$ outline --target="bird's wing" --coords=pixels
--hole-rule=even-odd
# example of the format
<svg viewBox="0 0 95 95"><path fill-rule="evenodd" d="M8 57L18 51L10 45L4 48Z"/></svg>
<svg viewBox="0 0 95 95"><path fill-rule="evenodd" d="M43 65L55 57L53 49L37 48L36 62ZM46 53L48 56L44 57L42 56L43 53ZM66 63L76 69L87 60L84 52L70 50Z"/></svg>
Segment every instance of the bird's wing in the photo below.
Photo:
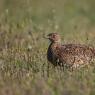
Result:
<svg viewBox="0 0 95 95"><path fill-rule="evenodd" d="M84 61L82 63L87 61L91 59L94 55L95 50L91 47L83 45L70 44L64 45L63 45L59 47L56 48L55 56L56 54L58 58L63 62L63 61L69 64L72 64L76 61Z"/></svg>

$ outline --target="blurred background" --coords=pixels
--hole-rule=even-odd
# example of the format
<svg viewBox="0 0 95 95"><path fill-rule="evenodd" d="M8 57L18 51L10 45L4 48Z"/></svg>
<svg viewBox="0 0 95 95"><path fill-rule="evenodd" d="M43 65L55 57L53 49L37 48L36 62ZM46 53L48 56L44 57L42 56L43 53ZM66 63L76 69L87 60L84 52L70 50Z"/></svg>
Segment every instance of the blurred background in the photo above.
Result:
<svg viewBox="0 0 95 95"><path fill-rule="evenodd" d="M38 0L40 1L34 0L0 0L0 22L3 23L13 24L17 24L22 27L24 27L28 25L31 25L32 29L37 32L37 31L41 30L42 31L48 31L50 28L50 31L54 31L54 30L58 29L58 31L65 32L71 32L76 31L76 32L80 31L79 29L81 28L85 30L86 29L88 30L89 28L94 26L95 22L95 9L94 11L95 5L95 1L93 0L74 0L58 0L60 1L54 0Z"/></svg>
<svg viewBox="0 0 95 95"><path fill-rule="evenodd" d="M92 46L95 46L95 0L0 0L0 95L95 95L95 66L93 63L91 66L83 68L80 69L72 72L68 70L65 71L59 70L59 68L54 69L51 65L49 69L48 70L46 54L49 43L46 39L43 38L43 35L47 35L49 33L54 32L58 32L62 37L62 43L77 43L84 44Z"/></svg>

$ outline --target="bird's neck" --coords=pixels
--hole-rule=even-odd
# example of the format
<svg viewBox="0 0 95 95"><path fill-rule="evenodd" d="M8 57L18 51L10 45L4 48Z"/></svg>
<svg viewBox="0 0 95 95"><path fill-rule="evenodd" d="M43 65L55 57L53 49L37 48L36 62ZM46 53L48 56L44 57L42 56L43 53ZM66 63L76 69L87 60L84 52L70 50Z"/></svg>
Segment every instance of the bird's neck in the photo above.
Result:
<svg viewBox="0 0 95 95"><path fill-rule="evenodd" d="M54 48L59 47L61 46L61 42L52 42L50 45L50 47Z"/></svg>

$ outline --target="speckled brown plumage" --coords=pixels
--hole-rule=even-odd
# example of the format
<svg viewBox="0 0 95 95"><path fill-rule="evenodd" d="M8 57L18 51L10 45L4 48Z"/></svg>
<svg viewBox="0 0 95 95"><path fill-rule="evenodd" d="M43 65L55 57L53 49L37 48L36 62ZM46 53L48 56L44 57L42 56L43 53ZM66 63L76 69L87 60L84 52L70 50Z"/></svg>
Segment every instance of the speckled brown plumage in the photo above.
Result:
<svg viewBox="0 0 95 95"><path fill-rule="evenodd" d="M61 45L61 39L59 34L55 33L50 33L52 34L49 34L47 38L51 41L51 43L48 48L47 54L47 58L49 62L50 62L54 65L56 66L58 65L62 66L60 65L66 65L70 67L75 67L75 68L79 66L85 65L90 63L94 60L95 56L95 49L92 47L84 45L78 44L67 44Z"/></svg>

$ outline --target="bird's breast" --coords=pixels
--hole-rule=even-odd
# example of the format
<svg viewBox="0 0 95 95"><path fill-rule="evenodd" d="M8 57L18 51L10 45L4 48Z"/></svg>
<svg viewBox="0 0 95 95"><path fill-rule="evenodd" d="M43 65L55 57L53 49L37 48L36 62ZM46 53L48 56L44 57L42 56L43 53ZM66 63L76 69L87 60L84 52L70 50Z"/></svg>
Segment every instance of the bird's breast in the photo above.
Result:
<svg viewBox="0 0 95 95"><path fill-rule="evenodd" d="M48 48L47 55L47 57L48 61L52 62L52 58L53 56L51 48Z"/></svg>
<svg viewBox="0 0 95 95"><path fill-rule="evenodd" d="M50 62L55 64L55 62L57 59L57 51L56 46L57 48L56 44L50 44L50 45L47 52L47 58L49 62L50 60Z"/></svg>

